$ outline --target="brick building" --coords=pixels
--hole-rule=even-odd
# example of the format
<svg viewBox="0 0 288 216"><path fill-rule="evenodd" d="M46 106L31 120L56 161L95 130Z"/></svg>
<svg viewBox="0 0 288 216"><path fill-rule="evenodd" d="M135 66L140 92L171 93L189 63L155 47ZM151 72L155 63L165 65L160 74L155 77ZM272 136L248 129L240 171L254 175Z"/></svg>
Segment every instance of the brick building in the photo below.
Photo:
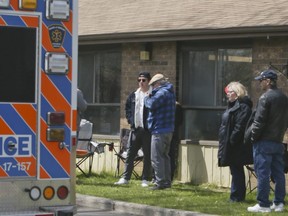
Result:
<svg viewBox="0 0 288 216"><path fill-rule="evenodd" d="M230 81L240 81L247 87L255 106L260 93L258 82L252 81L254 77L271 64L279 74L278 86L288 93L287 73L288 49L288 1L284 0L267 1L261 0L256 1L244 0L240 1L226 0L216 1L212 0L198 1L184 0L180 2L175 0L145 0L141 1L121 0L80 0L79 5L79 70L78 83L90 105L85 117L94 122L94 134L109 136L118 136L121 128L128 127L125 117L124 106L128 94L138 86L136 80L139 71L149 71L153 74L162 73L174 84L178 101L183 105L185 118L182 128L182 140L189 140L193 143L217 142L217 135L222 113L226 105L226 99L223 89Z"/></svg>
<svg viewBox="0 0 288 216"><path fill-rule="evenodd" d="M79 5L79 86L83 91L89 103L87 117L95 123L94 134L118 135L120 128L128 126L124 115L124 103L129 93L137 87L136 79L139 71L147 70L154 74L159 72L165 74L175 86L177 93L177 97L184 107L186 116L183 128L182 138L194 140L216 140L221 113L225 107L225 96L222 89L229 81L236 80L241 81L249 90L250 95L255 103L260 95L257 82L253 81L254 76L268 67L270 63L283 73L287 73L288 47L288 20L286 15L288 11L288 2L283 0L269 1L257 1L253 2L246 0L237 3L231 0L214 1L210 0L202 1L189 1L163 0L126 1L118 0L113 1L99 0L80 0ZM288 90L286 74L280 76L279 87ZM145 60L145 55L149 54L149 59Z"/></svg>

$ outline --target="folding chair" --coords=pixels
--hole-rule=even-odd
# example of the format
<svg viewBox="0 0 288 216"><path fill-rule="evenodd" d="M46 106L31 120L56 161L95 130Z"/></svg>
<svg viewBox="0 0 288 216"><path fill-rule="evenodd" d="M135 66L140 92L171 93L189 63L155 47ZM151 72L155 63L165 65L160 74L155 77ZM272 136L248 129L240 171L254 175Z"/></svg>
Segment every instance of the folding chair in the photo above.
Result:
<svg viewBox="0 0 288 216"><path fill-rule="evenodd" d="M258 186L254 186L252 189L252 183L251 181L253 177L257 180L257 178L254 168L250 165L245 165L246 168L248 172L248 179L247 186L249 189L248 194L254 191L257 187Z"/></svg>
<svg viewBox="0 0 288 216"><path fill-rule="evenodd" d="M248 172L248 179L247 186L249 189L248 194L254 191L257 187L257 183L256 182L256 186L252 187L252 183L251 181L254 177L257 182L257 177L253 166L251 165L245 165L246 168ZM270 184L270 188L273 192L274 190L274 189ZM270 179L270 183L274 183L271 178Z"/></svg>
<svg viewBox="0 0 288 216"><path fill-rule="evenodd" d="M114 146L113 142L102 142L92 141L92 133L93 123L90 122L85 119L82 119L80 125L80 129L79 129L77 145L76 152L76 158L79 159L76 163L76 167L87 177L91 175L92 171L92 167L93 163L94 155L95 152L99 154L104 153L104 149L105 145ZM84 171L85 170L81 168L81 164L83 164L87 159L88 161L88 173Z"/></svg>
<svg viewBox="0 0 288 216"><path fill-rule="evenodd" d="M130 132L132 132L128 129L121 129L120 136L120 151L118 152L114 149L115 154L117 157L117 165L115 175L115 177L121 177L123 174L124 173L120 174L120 164L121 162L125 164L125 160L126 161L129 142L130 137L131 139ZM133 175L136 179L140 179L141 176L137 173L134 169L137 165L143 161L143 152L141 148L138 152L138 153L134 160L133 169L132 173Z"/></svg>

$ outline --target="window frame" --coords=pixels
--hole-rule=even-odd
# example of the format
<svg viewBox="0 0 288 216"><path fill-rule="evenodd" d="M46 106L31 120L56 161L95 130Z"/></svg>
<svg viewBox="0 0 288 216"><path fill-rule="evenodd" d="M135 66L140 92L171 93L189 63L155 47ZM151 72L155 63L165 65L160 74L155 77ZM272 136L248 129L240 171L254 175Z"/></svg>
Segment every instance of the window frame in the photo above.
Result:
<svg viewBox="0 0 288 216"><path fill-rule="evenodd" d="M179 47L178 51L179 73L179 86L181 86L179 93L179 97L182 104L184 116L184 120L182 128L182 133L181 135L182 139L189 139L198 141L202 139L196 139L192 137L188 137L186 130L186 125L189 120L185 116L188 111L194 110L213 111L221 113L221 116L226 107L225 105L217 105L216 102L218 96L216 91L219 87L217 83L218 82L219 74L218 66L219 62L217 60L215 63L215 72L214 70L215 78L215 87L214 106L203 106L191 105L183 103L184 99L184 93L185 89L183 88L184 84L184 80L183 77L185 72L184 65L184 52L195 51L215 51L219 56L219 50L224 49L251 49L251 59L253 56L253 51L252 40L248 39L242 40L230 40L226 41L222 40L200 41L189 41L179 42L178 47ZM251 81L250 86L251 88Z"/></svg>
<svg viewBox="0 0 288 216"><path fill-rule="evenodd" d="M101 57L108 53L112 53L119 54L119 66L118 68L120 72L120 78L121 76L121 69L122 59L121 46L118 45L114 46L89 45L91 46L80 46L78 55L80 60L80 57L85 55L93 57L93 64L92 79L92 89L91 87L92 92L90 92L89 100L86 99L88 104L87 110L85 112L83 117L93 122L93 133L103 135L118 135L120 128L120 121L118 123L116 126L118 129L111 133L99 133L99 126L102 122L95 122L93 116L87 115L94 110L100 109L102 108L108 110L112 107L114 107L116 111L119 110L118 115L120 120L121 94L119 97L119 102L115 103L116 102L101 102L100 97L101 91L100 93L101 86L95 82L100 82L100 79L96 79L96 76L101 77ZM85 84L81 84L81 78L80 63L79 61L78 70L78 84L80 89ZM118 79L119 89L119 93L121 90L121 79ZM115 122L110 122L113 127L115 127ZM86 90L82 90L85 98L85 92L87 96ZM100 113L98 117L102 115ZM97 94L98 91L98 96Z"/></svg>

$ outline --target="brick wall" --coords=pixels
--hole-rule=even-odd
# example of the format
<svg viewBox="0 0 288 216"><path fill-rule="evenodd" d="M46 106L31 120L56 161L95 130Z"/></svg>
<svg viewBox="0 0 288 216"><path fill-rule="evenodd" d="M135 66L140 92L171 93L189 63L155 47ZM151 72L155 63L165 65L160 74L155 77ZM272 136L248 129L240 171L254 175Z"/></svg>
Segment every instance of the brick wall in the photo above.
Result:
<svg viewBox="0 0 288 216"><path fill-rule="evenodd" d="M176 79L176 42L153 42L152 45L152 59L148 61L140 61L140 52L143 47L143 43L127 43L122 45L122 67L121 90L121 115L120 128L129 128L128 124L125 117L125 103L128 95L138 87L137 79L139 71L148 71L151 73L151 77L157 73L162 73L169 78L169 81L175 85Z"/></svg>
<svg viewBox="0 0 288 216"><path fill-rule="evenodd" d="M253 52L252 56L253 66L253 77L254 77L264 70L267 69L270 62L279 69L283 69L283 65L287 64L288 56L288 38L272 38L267 39L267 38L255 40L252 48ZM252 89L251 96L255 105L256 105L257 101L259 97L262 93L259 87L259 83L255 81L256 82L252 82ZM278 74L278 87L281 88L288 96L288 86L287 77Z"/></svg>

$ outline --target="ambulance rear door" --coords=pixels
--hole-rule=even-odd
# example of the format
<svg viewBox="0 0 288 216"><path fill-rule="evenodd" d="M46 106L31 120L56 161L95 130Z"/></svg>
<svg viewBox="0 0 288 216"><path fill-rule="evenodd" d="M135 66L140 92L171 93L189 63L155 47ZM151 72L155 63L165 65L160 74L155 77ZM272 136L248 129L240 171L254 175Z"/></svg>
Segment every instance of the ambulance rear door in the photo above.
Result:
<svg viewBox="0 0 288 216"><path fill-rule="evenodd" d="M39 98L38 86L40 62L40 53L39 42L41 39L39 35L41 31L40 27L41 14L29 14L29 12L19 12L9 13L9 11L0 12L0 179L19 178L35 178L37 175L37 151L39 121L38 116L39 105L38 104Z"/></svg>

